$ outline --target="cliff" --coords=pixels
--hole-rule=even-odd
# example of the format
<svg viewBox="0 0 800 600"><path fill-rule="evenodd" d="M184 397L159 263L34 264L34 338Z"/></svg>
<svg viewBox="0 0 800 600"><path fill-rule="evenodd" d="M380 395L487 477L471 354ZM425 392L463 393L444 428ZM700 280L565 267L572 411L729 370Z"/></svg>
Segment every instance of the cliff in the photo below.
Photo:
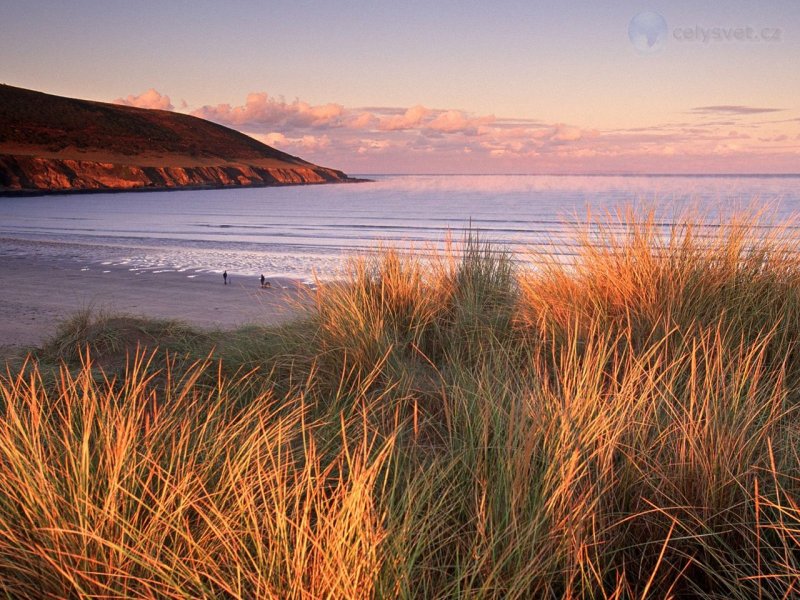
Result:
<svg viewBox="0 0 800 600"><path fill-rule="evenodd" d="M138 188L162 189L186 187L200 188L205 187L258 186L328 183L354 181L342 172L312 165L306 166L293 165L267 168L253 165L229 163L215 166L140 166L118 162L107 162L67 159L43 158L31 156L0 155L0 189L7 191L75 191L98 190L130 190Z"/></svg>
<svg viewBox="0 0 800 600"><path fill-rule="evenodd" d="M0 193L35 193L104 190L158 189L313 184L357 181L340 171L316 165L268 146L237 131L191 116L167 111L143 109L60 97L0 84Z"/></svg>

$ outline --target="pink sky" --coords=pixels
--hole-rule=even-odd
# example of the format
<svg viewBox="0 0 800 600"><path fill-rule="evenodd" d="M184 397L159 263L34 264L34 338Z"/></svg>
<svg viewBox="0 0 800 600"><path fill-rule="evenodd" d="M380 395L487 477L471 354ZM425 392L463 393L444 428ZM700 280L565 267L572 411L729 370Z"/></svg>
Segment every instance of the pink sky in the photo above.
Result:
<svg viewBox="0 0 800 600"><path fill-rule="evenodd" d="M800 172L800 3L796 0L701 2L694 0L620 0L612 3L583 0L439 0L315 2L304 0L193 0L189 3L142 0L135 2L25 0L5 3L0 50L3 83L71 97L126 103L195 114L227 125L308 160L354 173L743 173Z"/></svg>
<svg viewBox="0 0 800 600"><path fill-rule="evenodd" d="M781 173L800 171L800 118L796 110L780 107L740 105L715 105L688 107L664 115L665 119L634 127L616 128L589 127L584 123L547 122L535 119L510 118L493 114L478 114L455 108L433 108L419 104L396 107L349 107L335 101L318 104L275 97L266 92L252 92L239 105L223 104L193 107L183 99L176 108L169 96L152 89L114 100L118 103L185 112L237 129L272 146L319 164L331 166L353 173L675 173L742 172Z"/></svg>

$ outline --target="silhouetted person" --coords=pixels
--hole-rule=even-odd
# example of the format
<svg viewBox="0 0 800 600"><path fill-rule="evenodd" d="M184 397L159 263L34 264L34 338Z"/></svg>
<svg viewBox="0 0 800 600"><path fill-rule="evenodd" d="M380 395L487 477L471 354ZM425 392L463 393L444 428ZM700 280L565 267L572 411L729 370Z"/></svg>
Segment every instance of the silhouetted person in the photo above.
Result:
<svg viewBox="0 0 800 600"><path fill-rule="evenodd" d="M262 273L260 277L261 287L264 288L265 286L265 284L266 280L264 275Z"/></svg>
<svg viewBox="0 0 800 600"><path fill-rule="evenodd" d="M223 277L224 285L227 285L227 281L228 277L227 271L226 269L223 273Z"/></svg>

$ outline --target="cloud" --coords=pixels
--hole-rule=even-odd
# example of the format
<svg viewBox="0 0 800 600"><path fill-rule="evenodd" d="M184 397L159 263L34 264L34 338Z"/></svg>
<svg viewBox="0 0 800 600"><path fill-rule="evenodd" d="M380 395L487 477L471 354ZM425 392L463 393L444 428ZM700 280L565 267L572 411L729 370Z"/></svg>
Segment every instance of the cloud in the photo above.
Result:
<svg viewBox="0 0 800 600"><path fill-rule="evenodd" d="M310 150L323 150L330 146L330 139L328 135L317 136L309 135L305 135L300 140L300 146L305 149Z"/></svg>
<svg viewBox="0 0 800 600"><path fill-rule="evenodd" d="M229 104L220 104L216 106L205 105L191 114L195 116L232 126L240 127L273 128L277 127L294 128L315 128L340 126L347 112L342 105L331 103L315 106L297 99L288 104L284 99L271 97L265 91L248 94L244 106L233 107Z"/></svg>
<svg viewBox="0 0 800 600"><path fill-rule="evenodd" d="M694 107L691 112L702 114L716 114L739 115L745 115L778 112L785 110L781 108L774 108L756 107L741 105L713 105L713 106Z"/></svg>
<svg viewBox="0 0 800 600"><path fill-rule="evenodd" d="M387 116L380 118L378 128L385 131L394 131L412 129L418 127L424 118L431 114L431 110L421 105L417 105L407 109L402 114L398 114Z"/></svg>
<svg viewBox="0 0 800 600"><path fill-rule="evenodd" d="M739 105L700 106L684 111L681 118L645 126L596 130L571 123L542 121L538 119L499 117L452 108L436 108L423 105L348 107L338 103L315 104L299 99L288 101L261 91L248 94L241 105L221 104L203 106L192 114L232 127L276 147L317 163L333 166L357 173L382 172L515 172L608 172L613 164L618 172L713 169L714 159L747 162L747 158L788 162L800 158L800 149L792 145L800 127L794 110L785 112L781 121L744 117L777 112L784 109ZM151 89L142 94L117 101L124 104L171 107L170 99Z"/></svg>
<svg viewBox="0 0 800 600"><path fill-rule="evenodd" d="M789 140L788 135L782 134L770 137L760 137L759 140L763 142L781 142Z"/></svg>
<svg viewBox="0 0 800 600"><path fill-rule="evenodd" d="M139 95L130 95L125 98L118 98L112 101L116 104L149 109L172 110L175 108L172 104L169 96L163 95L153 88L151 88Z"/></svg>
<svg viewBox="0 0 800 600"><path fill-rule="evenodd" d="M291 102L270 96L267 92L249 93L243 105L219 104L215 106L207 105L193 111L193 115L229 126L259 133L268 133L277 129L290 132L302 130L340 129L387 132L423 131L428 135L461 133L467 135L478 135L483 127L493 123L496 118L492 115L473 115L464 111L451 109L432 109L419 104L407 108L395 107L373 107L349 109L340 104L332 103L316 105L297 99Z"/></svg>
<svg viewBox="0 0 800 600"><path fill-rule="evenodd" d="M364 139L356 150L358 154L363 154L379 152L383 152L391 146L391 143L387 140Z"/></svg>
<svg viewBox="0 0 800 600"><path fill-rule="evenodd" d="M313 152L323 150L330 146L331 141L328 135L314 136L316 135L305 135L295 138L291 138L279 132L271 132L270 134L254 136L270 146L285 150L293 150L298 149Z"/></svg>
<svg viewBox="0 0 800 600"><path fill-rule="evenodd" d="M446 133L454 133L458 132L470 135L476 135L480 127L492 123L496 118L492 115L476 117L471 117L462 111L456 110L448 110L440 113L431 121L425 125L428 129L439 132Z"/></svg>
<svg viewBox="0 0 800 600"><path fill-rule="evenodd" d="M568 126L562 123L560 123L555 125L555 130L550 138L551 140L559 142L568 142L581 140L580 139L584 136L579 128Z"/></svg>
<svg viewBox="0 0 800 600"><path fill-rule="evenodd" d="M279 132L273 132L266 135L260 136L255 136L265 143L271 146L276 146L278 147L286 145L290 143L287 137L283 134Z"/></svg>
<svg viewBox="0 0 800 600"><path fill-rule="evenodd" d="M359 114L350 116L344 123L344 126L355 129L365 129L370 128L374 125L376 118L374 115L368 112L363 112Z"/></svg>

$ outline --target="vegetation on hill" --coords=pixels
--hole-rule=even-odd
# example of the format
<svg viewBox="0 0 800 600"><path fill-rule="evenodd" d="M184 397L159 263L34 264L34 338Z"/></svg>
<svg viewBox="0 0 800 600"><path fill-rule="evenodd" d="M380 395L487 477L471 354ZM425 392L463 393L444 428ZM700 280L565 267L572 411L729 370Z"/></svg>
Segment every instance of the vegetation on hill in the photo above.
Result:
<svg viewBox="0 0 800 600"><path fill-rule="evenodd" d="M711 239L686 222L664 235L652 220L636 223L628 217L622 228L599 225L584 236L573 265L538 255L532 268L469 236L462 247L431 262L390 251L354 262L348 281L320 286L306 317L282 328L242 330L224 335L194 332L178 324L81 315L64 325L50 344L0 378L0 591L9 597L410 598L642 598L646 597L781 598L796 596L800 580L800 418L800 255L795 231L767 229L745 219L726 224Z"/></svg>
<svg viewBox="0 0 800 600"><path fill-rule="evenodd" d="M310 184L357 181L340 171L316 165L266 145L240 132L193 116L162 110L151 110L61 97L0 84L0 193L84 192L88 190L110 190L200 188Z"/></svg>
<svg viewBox="0 0 800 600"><path fill-rule="evenodd" d="M63 97L0 84L0 139L4 143L35 144L54 152L69 148L88 149L99 149L115 154L132 156L145 153L174 154L201 157L214 157L230 160L275 159L298 165L310 165L306 161L275 149L235 130L192 116L169 111L145 109Z"/></svg>

